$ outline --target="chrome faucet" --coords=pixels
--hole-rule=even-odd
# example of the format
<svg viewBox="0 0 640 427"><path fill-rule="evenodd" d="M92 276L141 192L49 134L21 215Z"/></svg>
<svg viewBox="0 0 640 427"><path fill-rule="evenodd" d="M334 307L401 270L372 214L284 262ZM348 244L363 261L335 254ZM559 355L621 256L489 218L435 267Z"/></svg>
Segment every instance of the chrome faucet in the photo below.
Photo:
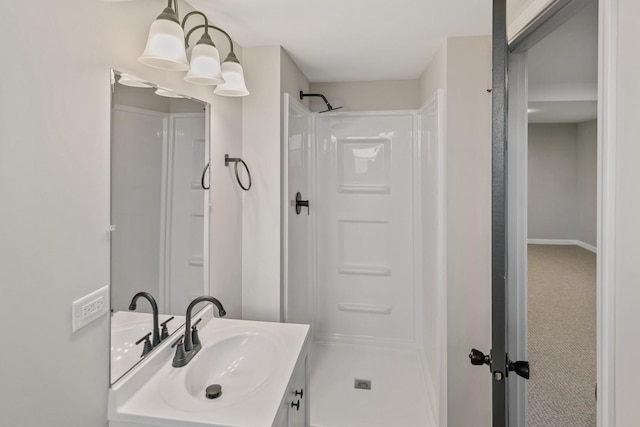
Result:
<svg viewBox="0 0 640 427"><path fill-rule="evenodd" d="M131 301L128 309L132 311L137 309L137 302L138 298L142 297L148 300L151 305L153 314L152 346L155 347L161 342L159 328L159 322L158 317L159 317L157 304L154 298L150 293L146 292L140 292L135 294Z"/></svg>
<svg viewBox="0 0 640 427"><path fill-rule="evenodd" d="M195 325L191 328L191 323L192 311L195 305L201 302L211 302L216 306L220 317L224 317L226 313L220 301L213 297L209 296L200 296L192 301L187 307L185 325L185 334L173 346L177 346L173 361L171 366L178 367L186 366L202 347L201 343L198 337Z"/></svg>

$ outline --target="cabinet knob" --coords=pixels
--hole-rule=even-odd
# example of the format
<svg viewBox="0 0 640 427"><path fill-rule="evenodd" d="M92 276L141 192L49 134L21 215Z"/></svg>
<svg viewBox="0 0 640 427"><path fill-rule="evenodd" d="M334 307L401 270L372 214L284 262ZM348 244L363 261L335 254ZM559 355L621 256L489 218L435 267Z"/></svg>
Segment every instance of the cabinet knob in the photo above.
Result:
<svg viewBox="0 0 640 427"><path fill-rule="evenodd" d="M298 401L294 403L292 400L291 405L292 408L296 408L297 411L299 411L300 405L300 400L298 400Z"/></svg>
<svg viewBox="0 0 640 427"><path fill-rule="evenodd" d="M304 398L303 397L304 390L302 389L301 388L298 392L297 389L294 394L295 396L299 396L300 398Z"/></svg>

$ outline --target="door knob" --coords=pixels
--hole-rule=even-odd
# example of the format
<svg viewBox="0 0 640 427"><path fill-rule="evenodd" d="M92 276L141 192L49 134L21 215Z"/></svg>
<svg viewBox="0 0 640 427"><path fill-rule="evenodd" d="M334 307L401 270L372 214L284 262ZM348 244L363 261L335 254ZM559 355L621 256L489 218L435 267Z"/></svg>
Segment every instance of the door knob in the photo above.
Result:
<svg viewBox="0 0 640 427"><path fill-rule="evenodd" d="M302 200L302 197L300 192L296 192L295 206L295 210L297 215L301 214L302 207L306 207L308 215L309 215L309 201L307 200Z"/></svg>
<svg viewBox="0 0 640 427"><path fill-rule="evenodd" d="M515 373L519 376L526 379L530 379L530 370L528 361L518 361L514 362L509 362L508 366L508 370Z"/></svg>
<svg viewBox="0 0 640 427"><path fill-rule="evenodd" d="M485 365L483 364L489 365L491 364L491 360L490 356L486 355L480 351L476 349L472 349L469 355L470 360L471 364L476 366Z"/></svg>

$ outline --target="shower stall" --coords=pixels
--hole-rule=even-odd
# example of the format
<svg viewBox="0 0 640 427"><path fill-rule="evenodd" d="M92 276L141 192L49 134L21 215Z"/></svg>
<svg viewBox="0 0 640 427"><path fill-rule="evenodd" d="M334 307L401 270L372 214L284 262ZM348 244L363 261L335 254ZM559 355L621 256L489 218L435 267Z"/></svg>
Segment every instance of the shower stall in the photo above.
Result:
<svg viewBox="0 0 640 427"><path fill-rule="evenodd" d="M287 322L311 324L313 342L310 361L311 425L317 427L365 427L399 425L406 427L446 426L446 296L445 287L443 93L439 90L420 110L410 111L312 113L288 94L284 98L285 190L284 241L284 317Z"/></svg>

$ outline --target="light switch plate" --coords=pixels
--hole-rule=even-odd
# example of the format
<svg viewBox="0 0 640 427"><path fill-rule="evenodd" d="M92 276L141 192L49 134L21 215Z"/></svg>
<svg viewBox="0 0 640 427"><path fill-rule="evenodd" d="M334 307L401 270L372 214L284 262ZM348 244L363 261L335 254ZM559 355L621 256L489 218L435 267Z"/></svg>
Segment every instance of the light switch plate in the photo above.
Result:
<svg viewBox="0 0 640 427"><path fill-rule="evenodd" d="M110 303L109 298L109 286L105 286L77 300L72 303L72 332L76 331L90 323L105 314L109 312Z"/></svg>

